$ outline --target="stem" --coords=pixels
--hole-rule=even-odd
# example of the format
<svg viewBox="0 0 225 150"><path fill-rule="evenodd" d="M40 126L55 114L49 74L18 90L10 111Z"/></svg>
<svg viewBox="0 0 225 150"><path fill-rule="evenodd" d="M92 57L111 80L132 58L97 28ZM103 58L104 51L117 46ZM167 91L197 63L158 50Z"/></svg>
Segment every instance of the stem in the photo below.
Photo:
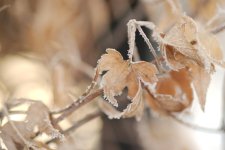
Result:
<svg viewBox="0 0 225 150"><path fill-rule="evenodd" d="M91 90L94 89L94 88L96 85L99 73L98 72L98 68L96 68L94 77L91 84L90 84L86 90L77 100L72 103L72 104L77 102L81 103L83 98L87 96L89 93L90 95ZM67 110L71 105L70 105L65 108L59 110L53 111L52 110L51 114L58 114L63 112ZM77 105L79 105L78 103Z"/></svg>
<svg viewBox="0 0 225 150"><path fill-rule="evenodd" d="M63 130L63 134L67 134L72 131L77 129L77 128L90 121L96 118L101 116L102 113L98 111L98 112L93 113L88 115L83 119L82 119L69 128L64 131Z"/></svg>
<svg viewBox="0 0 225 150"><path fill-rule="evenodd" d="M23 111L17 110L19 111L16 110L14 111L8 111L9 113L9 115L14 114L22 114L26 115L27 111Z"/></svg>
<svg viewBox="0 0 225 150"><path fill-rule="evenodd" d="M225 132L225 131L224 127L218 128L216 129L204 127L194 124L187 122L179 118L172 114L169 114L170 117L177 122L183 125L193 129L205 132L216 133L218 133Z"/></svg>
<svg viewBox="0 0 225 150"><path fill-rule="evenodd" d="M79 100L74 102L65 109L64 110L61 115L57 118L53 120L53 124L56 124L61 121L66 117L73 113L75 111L79 108L86 104L90 102L95 98L99 96L103 93L103 89L99 89L95 91L84 97Z"/></svg>
<svg viewBox="0 0 225 150"><path fill-rule="evenodd" d="M143 2L145 2L147 4L153 4L151 5L158 4L164 2L164 0L150 0L152 1L148 0L143 0Z"/></svg>
<svg viewBox="0 0 225 150"><path fill-rule="evenodd" d="M1 7L0 8L0 12L1 12L10 7L10 5L5 5Z"/></svg>
<svg viewBox="0 0 225 150"><path fill-rule="evenodd" d="M129 47L128 54L129 60L132 61L133 54L136 46L135 40L136 36L136 31L137 27L136 29L135 19L134 21L133 19L129 21L127 25L128 25L128 43Z"/></svg>
<svg viewBox="0 0 225 150"><path fill-rule="evenodd" d="M95 112L86 116L86 117L73 124L71 127L62 132L62 134L67 134L75 130L81 126L96 118L101 116L102 113L98 111L96 112ZM57 141L55 140L59 140L55 138L53 139L52 139L46 142L46 144L48 144Z"/></svg>
<svg viewBox="0 0 225 150"><path fill-rule="evenodd" d="M8 109L12 109L10 108L16 107L25 103L30 103L28 104L39 101L41 100L33 100L25 98L19 98L17 99L13 99L9 101L11 102L6 102L5 105L7 108Z"/></svg>
<svg viewBox="0 0 225 150"><path fill-rule="evenodd" d="M160 65L157 54L156 54L155 50L152 45L150 41L147 37L146 35L139 24L137 24L137 28L143 38L147 45L154 57L156 62L157 67L160 68Z"/></svg>
<svg viewBox="0 0 225 150"><path fill-rule="evenodd" d="M8 121L12 128L16 133L21 140L25 145L25 147L34 149L35 150L39 149L37 148L33 145L34 144L30 142L25 139L23 135L16 126L13 121L10 120L9 114L7 109L5 105L3 105L3 110L8 120Z"/></svg>
<svg viewBox="0 0 225 150"><path fill-rule="evenodd" d="M211 30L210 32L214 34L217 34L221 32L225 29L225 23Z"/></svg>

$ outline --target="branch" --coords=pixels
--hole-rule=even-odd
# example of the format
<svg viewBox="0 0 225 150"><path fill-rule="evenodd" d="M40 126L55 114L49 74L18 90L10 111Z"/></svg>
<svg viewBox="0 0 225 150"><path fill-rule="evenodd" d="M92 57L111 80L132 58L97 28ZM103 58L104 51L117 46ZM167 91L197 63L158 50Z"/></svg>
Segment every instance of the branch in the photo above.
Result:
<svg viewBox="0 0 225 150"><path fill-rule="evenodd" d="M98 39L97 43L97 47L100 49L104 49L107 47L113 47L117 48L120 47L121 43L122 45L125 38L126 40L126 30L124 30L124 26L130 19L134 18L138 20L142 20L143 19L145 15L143 10L143 6L139 3L138 2L132 10L133 11L128 11L127 13L123 14L122 18L118 20L117 19L118 23L114 28L107 31L106 32L103 36Z"/></svg>
<svg viewBox="0 0 225 150"><path fill-rule="evenodd" d="M170 117L177 122L183 125L193 129L205 132L216 133L218 133L225 132L225 128L223 126L220 128L215 129L211 128L204 127L194 124L187 122L179 118L172 114L169 114Z"/></svg>
<svg viewBox="0 0 225 150"><path fill-rule="evenodd" d="M8 113L9 111L9 115L18 114L22 114L26 115L27 111L14 110L16 111L9 110Z"/></svg>
<svg viewBox="0 0 225 150"><path fill-rule="evenodd" d="M162 0L141 0L144 2L148 4L154 5L155 4L159 4L166 1Z"/></svg>
<svg viewBox="0 0 225 150"><path fill-rule="evenodd" d="M93 113L88 115L83 119L76 123L74 125L67 129L68 130L63 131L63 134L67 134L72 131L76 130L77 128L90 121L96 118L101 116L102 113L98 111L98 112Z"/></svg>
<svg viewBox="0 0 225 150"><path fill-rule="evenodd" d="M90 102L95 98L99 96L103 93L103 89L99 89L95 91L86 96L81 98L80 100L74 102L66 108L64 110L61 115L57 118L53 120L53 124L55 124L61 121L66 117L68 116L79 108L86 104Z"/></svg>
<svg viewBox="0 0 225 150"><path fill-rule="evenodd" d="M149 48L151 53L152 53L154 57L158 68L160 68L160 65L157 54L156 55L156 51L153 47L150 41L147 37L146 35L139 24L137 22L137 28L140 34L143 38L148 47Z"/></svg>
<svg viewBox="0 0 225 150"><path fill-rule="evenodd" d="M3 110L8 120L8 121L12 128L16 133L21 140L25 145L25 147L29 148L27 149L31 148L35 150L37 150L39 149L34 146L32 142L27 141L26 137L25 139L24 137L17 127L16 126L13 121L12 122L9 116L9 113L5 105L3 105Z"/></svg>
<svg viewBox="0 0 225 150"><path fill-rule="evenodd" d="M221 32L225 29L225 23L221 24L223 25L218 26L210 31L211 33L216 34L217 34Z"/></svg>
<svg viewBox="0 0 225 150"><path fill-rule="evenodd" d="M74 103L78 102L81 103L83 98L87 96L92 91L96 85L97 81L99 75L98 68L95 69L95 74L91 84L90 84L84 93L75 101L74 102ZM68 109L69 106L70 108L70 105L68 106L67 107L56 111L52 111L51 114L58 114L63 112ZM79 105L78 103L77 105Z"/></svg>
<svg viewBox="0 0 225 150"><path fill-rule="evenodd" d="M98 111L94 113L88 115L84 118L75 123L69 128L64 131L62 131L62 135L63 133L64 135L69 133L75 130L81 126L96 118L101 116L102 113ZM55 138L53 139L52 139L46 142L46 144L48 144L57 141L55 140L59 140Z"/></svg>
<svg viewBox="0 0 225 150"><path fill-rule="evenodd" d="M1 7L0 8L0 12L1 12L10 7L12 6L8 5L5 5Z"/></svg>

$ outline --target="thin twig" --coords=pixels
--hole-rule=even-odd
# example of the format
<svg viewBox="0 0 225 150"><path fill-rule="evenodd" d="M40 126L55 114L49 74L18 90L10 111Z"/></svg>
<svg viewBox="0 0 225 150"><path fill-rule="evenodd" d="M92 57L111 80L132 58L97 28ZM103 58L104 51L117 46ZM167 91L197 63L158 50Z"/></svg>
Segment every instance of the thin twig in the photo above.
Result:
<svg viewBox="0 0 225 150"><path fill-rule="evenodd" d="M208 4L210 1L211 0L204 0L202 1L197 1L197 3L195 9L190 15L192 18L197 18L202 10L202 8L205 8Z"/></svg>
<svg viewBox="0 0 225 150"><path fill-rule="evenodd" d="M18 136L23 142L27 148L31 148L35 150L37 150L37 148L30 142L25 139L16 126L13 121L10 120L12 119L10 119L8 111L6 106L4 104L3 106L3 110L7 118L9 123L14 131L15 131Z"/></svg>
<svg viewBox="0 0 225 150"><path fill-rule="evenodd" d="M165 2L164 0L142 0L142 2L146 2L144 3L154 5L156 4L159 4Z"/></svg>
<svg viewBox="0 0 225 150"><path fill-rule="evenodd" d="M216 133L221 133L225 132L225 128L223 127L215 129L211 128L204 127L194 124L193 124L189 122L187 122L179 118L172 114L169 114L170 117L177 122L183 125L196 130L205 132Z"/></svg>
<svg viewBox="0 0 225 150"><path fill-rule="evenodd" d="M55 124L61 121L66 117L68 116L79 108L86 104L90 102L95 98L99 96L103 93L103 89L99 89L82 98L78 101L76 101L74 102L65 109L64 110L61 115L57 118L53 120L53 124Z"/></svg>
<svg viewBox="0 0 225 150"><path fill-rule="evenodd" d="M26 111L15 110L15 111L10 110L9 113L9 115L18 114L26 114L28 112Z"/></svg>
<svg viewBox="0 0 225 150"><path fill-rule="evenodd" d="M77 128L90 121L96 118L101 116L102 113L98 111L98 112L93 113L88 115L83 119L82 119L69 128L64 131L63 130L63 134L67 134L72 131L76 130Z"/></svg>
<svg viewBox="0 0 225 150"><path fill-rule="evenodd" d="M169 5L171 7L172 13L177 14L181 14L182 10L180 2L178 1L175 2L174 0L166 0L166 1Z"/></svg>
<svg viewBox="0 0 225 150"><path fill-rule="evenodd" d="M133 19L131 20L127 23L128 29L127 28L128 32L128 43L129 47L128 54L129 60L132 61L133 55L136 45L135 39L136 37L136 32L137 28L135 22L137 21Z"/></svg>
<svg viewBox="0 0 225 150"><path fill-rule="evenodd" d="M139 24L137 24L137 28L143 38L147 45L150 50L150 51L153 55L156 61L157 67L160 68L160 64L158 58L158 57L155 50L152 45L150 41L147 37L146 35Z"/></svg>
<svg viewBox="0 0 225 150"><path fill-rule="evenodd" d="M73 102L74 103L76 104L78 102L80 103L78 105L82 103L83 102L81 102L83 98L87 96L92 90L96 85L99 74L98 72L98 68L96 68L94 77L91 84L89 85L87 89L78 99ZM68 106L62 109L50 112L52 113L50 114L58 114L63 112L67 110L71 105Z"/></svg>
<svg viewBox="0 0 225 150"><path fill-rule="evenodd" d="M93 78L94 70L92 66L83 61L80 61L80 62L77 67L76 69L77 69L84 73L89 77L90 77L91 80Z"/></svg>
<svg viewBox="0 0 225 150"><path fill-rule="evenodd" d="M211 33L216 34L217 34L221 32L225 29L225 23L221 24L223 25L218 26L210 31Z"/></svg>
<svg viewBox="0 0 225 150"><path fill-rule="evenodd" d="M1 7L0 8L0 12L1 12L10 7L10 5L5 5Z"/></svg>
<svg viewBox="0 0 225 150"><path fill-rule="evenodd" d="M118 20L118 24L112 30L108 30L102 37L98 39L97 43L97 47L100 49L104 49L107 47L113 47L117 48L121 46L119 45L122 45L124 40L126 37L126 30L124 29L124 25L128 23L130 19L134 18L138 20L142 20L144 18L145 14L143 10L143 5L140 4L142 3L137 3L133 9L124 14L122 18Z"/></svg>
<svg viewBox="0 0 225 150"><path fill-rule="evenodd" d="M17 99L11 99L6 102L5 105L8 109L10 109L14 107L16 107L25 103L31 104L30 103L41 101L39 100L34 100L26 98L19 98Z"/></svg>
<svg viewBox="0 0 225 150"><path fill-rule="evenodd" d="M66 135L67 134L75 130L81 126L96 118L101 116L102 113L98 111L97 112L89 114L90 115L86 115L86 117L73 124L72 126L62 132L62 134ZM55 140L59 140L55 138L53 139L52 139L46 142L46 144L48 144L57 141Z"/></svg>

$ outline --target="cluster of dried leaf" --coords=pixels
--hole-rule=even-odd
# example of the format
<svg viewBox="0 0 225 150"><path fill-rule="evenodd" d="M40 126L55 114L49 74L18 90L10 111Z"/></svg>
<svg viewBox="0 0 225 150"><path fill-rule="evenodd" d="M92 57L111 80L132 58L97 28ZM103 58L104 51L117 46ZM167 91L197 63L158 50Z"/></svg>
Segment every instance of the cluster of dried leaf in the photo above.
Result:
<svg viewBox="0 0 225 150"><path fill-rule="evenodd" d="M24 103L29 103L28 111L24 112L26 116L25 120L19 121L11 121L8 115L9 113L7 108L4 108L4 112L8 118L8 122L4 124L1 128L1 132L0 135L6 147L11 150L23 149L25 145L28 148L37 149L44 146L45 148L45 145L40 142L36 142L32 139L36 137L39 133L40 134L44 133L48 135L52 138L58 138L63 139L64 136L56 129L53 127L52 122L50 117L50 113L48 107L41 102L37 101L25 100L21 99L17 101L12 102L14 103L9 106L11 110L15 107Z"/></svg>
<svg viewBox="0 0 225 150"><path fill-rule="evenodd" d="M180 112L190 107L194 98L195 91L201 107L204 110L206 95L212 73L215 71L215 65L219 65L225 68L225 64L222 60L220 46L216 38L212 33L201 26L190 17L186 15L181 15L177 20L175 24L165 33L161 33L153 23L133 20L129 20L128 27L129 48L128 52L129 60L124 60L121 54L114 49L107 49L105 54L99 59L94 79L91 85L88 89L77 101L73 102L70 106L56 112L50 112L47 106L40 102L27 100L14 101L14 103L3 108L3 112L7 121L1 128L1 137L6 147L11 150L27 148L38 149L49 149L48 144L34 140L38 135L44 133L51 136L52 139L57 138L62 139L65 132L62 131L58 123L80 107L97 97L103 94L106 101L101 99L99 102L100 109L111 118L120 118L135 117L140 120L143 112L146 100L153 111L163 115L169 115L174 112ZM153 62L139 61L134 61L134 52L136 51L135 40L135 32L138 31L143 38L155 58ZM29 103L29 107L24 113L27 117L22 121L12 121L9 114L13 108L23 103ZM161 55L157 54L150 41L142 30L142 26L146 27L153 31L152 35L154 39L159 45L158 50ZM116 97L122 94L126 94L129 103L125 109L120 112L117 108L120 103ZM95 91L91 91L96 87L97 78L102 75L99 83L100 88ZM62 114L57 117L53 116L56 114Z"/></svg>
<svg viewBox="0 0 225 150"><path fill-rule="evenodd" d="M165 34L159 33L153 24L148 22L140 22L133 20L128 24L130 39L129 60L124 60L120 53L113 49L106 49L107 53L102 56L98 62L97 71L98 75L104 73L101 78L100 85L103 89L104 97L109 103L103 100L99 103L102 110L111 118L131 117L136 116L137 120L141 118L144 107L144 98L149 102L149 106L155 111L161 114L167 115L172 112L179 112L190 106L193 100L193 90L195 90L202 108L204 110L207 88L209 84L211 75L214 71L214 64L224 66L224 62L213 55L212 50L216 49L220 50L218 43L213 35L204 31L200 31L197 25L190 17L183 15L177 23ZM39 133L45 133L53 138L64 137L59 131L53 127L48 108L42 102L32 102L27 111L25 121L12 121L8 118L9 121L1 128L1 136L6 147L12 150L26 146L35 149L44 146L30 141ZM158 56L154 53L157 61L156 65L153 63L142 61L138 61L134 62L132 58L135 47L135 37L136 28L140 32L151 50L152 50L151 44L142 30L140 26L145 26L154 31L153 36L159 45L159 49L162 54L163 59L158 60ZM130 101L127 107L121 112L116 109L112 106L119 106L115 97L123 93L125 88L127 88L127 97ZM162 64L166 61L166 66ZM7 108L4 113L7 114ZM214 42L207 42L209 40ZM68 110L66 109L61 112Z"/></svg>
<svg viewBox="0 0 225 150"><path fill-rule="evenodd" d="M221 51L217 39L210 33L199 27L197 23L191 18L185 15L182 15L166 34L158 32L156 27L152 23L146 22L140 22L133 20L128 26L130 29L130 39L129 60L123 60L121 54L115 50L111 49L107 49L107 54L103 55L99 61L98 66L100 73L101 73L106 71L101 80L101 85L104 90L104 96L112 105L104 101L102 101L100 106L107 115L111 118L115 118L136 116L139 120L143 111L144 104L143 99L145 99L149 102L149 106L155 111L161 114L167 115L173 112L180 112L192 105L194 89L197 94L198 99L203 111L204 109L207 89L209 85L212 73L215 71L215 64L224 67L225 63L218 56L214 56L212 51ZM133 62L132 60L134 48L135 31L137 29L145 40L152 53L152 48L151 44L139 26L144 26L153 30L153 35L152 35L159 45L159 50L164 58L157 62L156 64L142 61ZM115 96L121 95L125 87L128 89L127 96L130 101L126 109L121 112L115 109L116 108L111 105L118 106ZM158 56L154 55L156 60Z"/></svg>

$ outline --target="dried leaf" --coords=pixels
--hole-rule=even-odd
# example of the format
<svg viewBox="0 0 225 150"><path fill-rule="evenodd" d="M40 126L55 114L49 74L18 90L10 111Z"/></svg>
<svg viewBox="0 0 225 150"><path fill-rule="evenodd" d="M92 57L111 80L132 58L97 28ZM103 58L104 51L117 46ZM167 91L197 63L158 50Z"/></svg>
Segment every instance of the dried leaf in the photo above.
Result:
<svg viewBox="0 0 225 150"><path fill-rule="evenodd" d="M201 106L204 111L205 100L206 98L206 94L211 78L211 74L201 66L192 60L190 60L186 58L181 54L177 54L175 58L174 56L174 60L170 58L168 59L170 63L170 67L171 65L172 67L177 69L179 68L175 68L180 64L184 64L185 68L189 74L188 76L191 78L191 81L189 82L193 83L194 88L196 92ZM212 69L210 70L214 70L214 65L212 65L211 67ZM174 62L177 61L178 65ZM178 78L178 77L179 76L175 77ZM171 60L173 61L170 61Z"/></svg>
<svg viewBox="0 0 225 150"><path fill-rule="evenodd" d="M162 45L163 51L166 51L167 45L173 47L174 51L178 52L188 58L195 61L196 62L201 66L205 68L208 72L211 72L212 67L212 61L208 53L207 48L203 45L199 39L198 32L197 24L194 21L194 20L189 17L184 15L169 31L164 37L163 40ZM167 52L163 52L164 54Z"/></svg>
<svg viewBox="0 0 225 150"><path fill-rule="evenodd" d="M199 100L200 105L202 109L203 110L204 110L206 99L206 95L209 84L211 80L211 77L209 73L203 68L194 63L190 63L189 66L190 76L192 77L192 81L196 92Z"/></svg>
<svg viewBox="0 0 225 150"><path fill-rule="evenodd" d="M209 54L209 56L212 62L223 67L225 67L225 62L223 60L223 54L221 49L220 44L218 40L215 35L212 34L207 32L207 31L202 30L202 31L198 33L199 39L199 40L204 47L205 47L207 54Z"/></svg>
<svg viewBox="0 0 225 150"><path fill-rule="evenodd" d="M140 62L132 63L132 67L133 69L136 73L136 75L140 77L140 78L143 82L144 83L148 84L149 83L153 83L157 81L158 81L158 80L155 74L157 73L157 69L156 68L154 64L153 66L153 64L142 61L138 61Z"/></svg>
<svg viewBox="0 0 225 150"><path fill-rule="evenodd" d="M39 132L45 133L53 138L62 138L63 136L59 131L52 126L49 114L49 109L41 102L36 102L32 104L31 104L27 112L26 122L26 126L28 130L34 131L35 126L37 126L39 130Z"/></svg>
<svg viewBox="0 0 225 150"><path fill-rule="evenodd" d="M196 92L202 109L204 110L205 101L206 97L206 93L211 79L210 74L207 70L198 64L194 61L187 58L183 55L179 53L174 52L173 50L171 51L171 49L167 49L167 52L171 52L173 53L171 54L172 53L169 53L170 57L167 57L167 60L172 68L175 70L179 70L180 69L179 67L181 66L186 68L183 69L187 70L188 73L191 80L190 83L193 83L194 88ZM212 65L210 70L214 70L214 65ZM176 80L178 77L179 76L176 76ZM176 53L177 54L173 54L174 53ZM190 87L188 86L187 86L185 87Z"/></svg>
<svg viewBox="0 0 225 150"><path fill-rule="evenodd" d="M11 122L7 122L4 126L2 126L0 135L4 143L8 149L13 150L22 149L26 144L20 137L16 131L14 129L11 124L12 122L13 123L25 140L30 141L30 138L34 136L35 134L35 133L28 131L26 127L25 122L21 121L13 121L10 123ZM35 145L31 141L29 145Z"/></svg>
<svg viewBox="0 0 225 150"><path fill-rule="evenodd" d="M171 71L170 74L172 79L178 83L181 89L184 93L187 98L187 99L191 101L193 98L193 94L191 86L191 76L190 78L189 73L187 69L181 69L178 71Z"/></svg>
<svg viewBox="0 0 225 150"><path fill-rule="evenodd" d="M160 78L159 79L156 86L156 91L151 91L150 97L148 97L148 101L150 102L150 107L152 104L155 108L158 112L160 108L161 109L160 111L164 112L178 112L183 110L188 107L191 103L193 99L193 95L191 85L191 80L189 76L188 72L186 69L182 69L177 72L178 71L171 71L169 76L164 77Z"/></svg>
<svg viewBox="0 0 225 150"><path fill-rule="evenodd" d="M35 127L38 127L38 131L41 133L46 133L46 134L51 136L51 138L62 138L63 136L59 131L52 126L49 115L49 111L47 107L41 102L35 101L37 102L32 102L32 103L29 107L26 113L27 115L25 121L13 121L9 120L1 129L1 136L7 148L11 150L24 149L22 148L26 146L29 147L37 147L34 149L39 149L37 146L41 144L37 144L34 140L31 139L36 135ZM20 139L22 135L23 139Z"/></svg>
<svg viewBox="0 0 225 150"><path fill-rule="evenodd" d="M225 67L225 63L222 60L222 54L220 46L215 36L211 34L204 30L204 28L195 23L195 21L189 17L184 15L169 31L165 36L163 36L161 40L159 40L160 45L163 56L165 60L169 67L173 70L179 71L183 68L188 70L191 80L189 84L192 82L196 91L201 107L204 110L207 89L209 85L210 81L210 77L211 73L213 73L215 69L214 65L217 64Z"/></svg>
<svg viewBox="0 0 225 150"><path fill-rule="evenodd" d="M101 84L104 88L104 94L107 99L112 104L115 106L118 106L118 104L114 96L121 94L121 91L125 88L126 84L126 79L129 73L128 67L129 67L128 61L124 61L120 53L115 50L109 49L106 50L108 54L103 55L99 61L98 64L99 72L102 73L103 71L107 71L107 72L103 77Z"/></svg>
<svg viewBox="0 0 225 150"><path fill-rule="evenodd" d="M127 87L128 89L128 98L131 99L131 104L126 107L128 108L124 110L122 114L114 112L113 108L109 108L109 105L104 105L105 109L107 106L110 111L109 116L114 116L110 118L113 118L128 117L136 115L137 111L137 106L142 105L141 95L141 81L145 84L152 84L156 82L157 80L156 74L157 72L156 66L152 64L147 62L142 61L136 62L132 62L129 60L123 60L123 59L120 53L113 49L108 49L106 50L108 54L104 54L101 58L98 63L98 69L100 73L107 71L103 76L101 81L101 85L103 88L104 92L104 96L112 105L117 106L118 106L117 100L114 97L121 94L124 88Z"/></svg>
<svg viewBox="0 0 225 150"><path fill-rule="evenodd" d="M153 111L153 112L157 112L157 113L162 115L166 115L169 113L167 111L162 108L161 107L160 105L149 90L148 91L144 93L144 99L147 100L148 103L150 107Z"/></svg>
<svg viewBox="0 0 225 150"><path fill-rule="evenodd" d="M167 65L173 70L178 71L180 69L184 68L185 66L185 65L181 63L186 60L185 56L180 53L175 51L173 47L168 45L163 45L162 49L164 50L163 53L163 55Z"/></svg>
<svg viewBox="0 0 225 150"><path fill-rule="evenodd" d="M127 118L131 117L136 116L136 119L139 120L141 119L144 107L144 103L142 99L142 90L141 83L139 83L139 88L135 96L131 101L131 103L121 112L115 109L115 107L114 107L108 103L104 101L99 101L100 107L105 114L107 114L110 119L116 118L118 119L122 117Z"/></svg>

